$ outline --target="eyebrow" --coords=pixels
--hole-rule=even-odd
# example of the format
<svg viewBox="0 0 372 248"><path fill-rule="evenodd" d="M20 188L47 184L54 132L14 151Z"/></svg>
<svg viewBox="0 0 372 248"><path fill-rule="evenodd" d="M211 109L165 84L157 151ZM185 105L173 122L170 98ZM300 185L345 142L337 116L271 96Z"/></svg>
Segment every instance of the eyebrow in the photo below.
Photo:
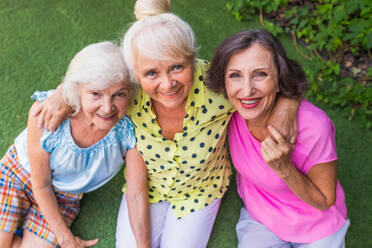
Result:
<svg viewBox="0 0 372 248"><path fill-rule="evenodd" d="M268 70L271 68L267 67L258 67L260 68L256 68L252 71L263 70ZM239 69L229 68L231 69L227 69L227 71L243 71Z"/></svg>
<svg viewBox="0 0 372 248"><path fill-rule="evenodd" d="M142 73L147 73L151 71L156 71L156 69L154 68L145 68L139 71Z"/></svg>
<svg viewBox="0 0 372 248"><path fill-rule="evenodd" d="M128 86L123 87L118 90L118 91L130 89L130 88L129 84Z"/></svg>
<svg viewBox="0 0 372 248"><path fill-rule="evenodd" d="M227 71L240 71L240 70L232 68L230 69L225 70Z"/></svg>

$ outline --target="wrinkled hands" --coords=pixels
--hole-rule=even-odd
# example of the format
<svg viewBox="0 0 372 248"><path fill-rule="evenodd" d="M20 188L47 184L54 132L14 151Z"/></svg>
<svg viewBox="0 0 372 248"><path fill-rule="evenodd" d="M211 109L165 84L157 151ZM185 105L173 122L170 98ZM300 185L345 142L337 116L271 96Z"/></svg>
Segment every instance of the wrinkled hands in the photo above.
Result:
<svg viewBox="0 0 372 248"><path fill-rule="evenodd" d="M300 103L300 100L283 97L279 97L277 100L277 103L270 117L269 121L269 125L273 126L273 127L277 128L289 144L295 144L297 137L298 128L297 127L297 114Z"/></svg>
<svg viewBox="0 0 372 248"><path fill-rule="evenodd" d="M33 110L32 115L38 119L37 126L40 128L44 127L47 130L52 132L66 119L68 115L72 113L71 107L65 103L61 94L61 89L62 88L58 87L55 93L49 97L43 102L37 102Z"/></svg>
<svg viewBox="0 0 372 248"><path fill-rule="evenodd" d="M290 160L292 152L294 148L294 145L289 144L280 133L278 130L271 126L268 126L268 129L272 137L267 137L261 144L261 153L265 161L277 174L282 179L287 177L290 175L291 171L294 167Z"/></svg>

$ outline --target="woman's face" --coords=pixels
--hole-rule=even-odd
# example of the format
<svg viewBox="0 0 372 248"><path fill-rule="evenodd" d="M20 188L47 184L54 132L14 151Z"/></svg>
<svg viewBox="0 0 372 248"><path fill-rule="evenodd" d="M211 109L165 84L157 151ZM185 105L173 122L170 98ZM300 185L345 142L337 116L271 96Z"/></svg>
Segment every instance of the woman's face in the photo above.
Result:
<svg viewBox="0 0 372 248"><path fill-rule="evenodd" d="M91 83L80 84L79 91L80 89L80 97L81 107L80 112L82 112L85 116L91 125L92 123L95 127L101 130L109 130L125 115L129 102L129 94L130 89L129 84L123 83L117 83L113 85L101 90L97 90Z"/></svg>
<svg viewBox="0 0 372 248"><path fill-rule="evenodd" d="M186 101L193 84L193 76L194 72L193 63L193 59L188 59L181 57L171 61L162 61L150 59L142 56L134 56L135 63L134 64L135 73L142 88L150 97L155 102L170 110L178 109L185 106Z"/></svg>
<svg viewBox="0 0 372 248"><path fill-rule="evenodd" d="M235 54L231 57L226 69L225 78L226 91L229 99L240 114L244 119L256 121L265 120L269 116L270 112L274 105L277 93L279 91L278 80L278 73L271 52L258 43L254 43L248 48Z"/></svg>

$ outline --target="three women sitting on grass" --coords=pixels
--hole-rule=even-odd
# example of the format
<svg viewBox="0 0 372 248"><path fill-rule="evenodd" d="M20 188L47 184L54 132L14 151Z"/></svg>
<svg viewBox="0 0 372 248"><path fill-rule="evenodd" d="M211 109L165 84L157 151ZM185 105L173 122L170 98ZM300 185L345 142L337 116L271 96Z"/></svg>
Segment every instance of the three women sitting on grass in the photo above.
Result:
<svg viewBox="0 0 372 248"><path fill-rule="evenodd" d="M296 115L299 100L305 90L306 82L304 75L298 64L288 59L279 41L265 31L248 31L236 34L224 41L216 51L208 73L208 86L206 82L207 62L195 59L196 47L194 35L189 25L170 12L170 1L164 0L153 1L137 0L136 7L137 20L127 31L122 46L132 81L137 81L142 88L131 103L128 112L135 126L138 149L146 164L145 168L139 164L130 171L127 164L127 184L120 208L117 229L117 247L206 247L221 200L228 187L231 171L225 139L227 125L235 109L236 111L229 126L230 153L238 172L237 179L239 193L245 204L237 228L240 247L342 247L348 225L343 191L337 179L336 156L333 125L325 113L305 100L301 100L298 112L298 136L296 144L289 143L274 126L277 122L285 126L297 126ZM46 119L48 128L53 128L49 118L62 119L71 111L60 96L61 86L53 97L58 102L55 106L63 111L51 111L45 108L42 112ZM138 181L140 186L133 189L131 185ZM278 117L277 121L269 122L271 116ZM138 193L131 196L130 191Z"/></svg>

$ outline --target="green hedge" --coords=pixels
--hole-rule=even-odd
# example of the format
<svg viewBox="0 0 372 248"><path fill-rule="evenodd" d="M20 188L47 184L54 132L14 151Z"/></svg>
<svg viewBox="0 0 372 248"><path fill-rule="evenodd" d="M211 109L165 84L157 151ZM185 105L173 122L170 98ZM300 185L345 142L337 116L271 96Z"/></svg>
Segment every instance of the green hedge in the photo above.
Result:
<svg viewBox="0 0 372 248"><path fill-rule="evenodd" d="M371 59L372 41L372 0L341 0L301 1L275 0L235 0L231 3L227 3L227 7L239 22L249 20L259 12L262 26L269 31L276 35L283 33L288 33L292 35L296 44L297 38L306 43L311 55L302 55L309 60L311 65L304 68L310 82L309 95L328 105L342 107L350 119L356 117L368 128L372 127L372 86L371 82L372 76L372 68L368 68L367 72L364 77L363 84L350 77L340 78L340 65L342 56L346 50L355 55L362 53L368 54ZM285 24L284 28L276 23L262 18L263 15L269 16L279 15Z"/></svg>

